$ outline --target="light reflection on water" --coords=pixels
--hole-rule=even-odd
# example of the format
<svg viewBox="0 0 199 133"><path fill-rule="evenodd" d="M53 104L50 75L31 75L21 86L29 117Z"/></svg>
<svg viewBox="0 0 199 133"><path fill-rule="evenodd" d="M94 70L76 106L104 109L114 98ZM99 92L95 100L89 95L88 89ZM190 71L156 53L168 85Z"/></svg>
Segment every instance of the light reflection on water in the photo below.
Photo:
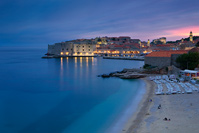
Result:
<svg viewBox="0 0 199 133"><path fill-rule="evenodd" d="M88 57L86 57L86 65L88 69Z"/></svg>
<svg viewBox="0 0 199 133"><path fill-rule="evenodd" d="M79 57L80 61L80 69L82 66L82 57Z"/></svg>
<svg viewBox="0 0 199 133"><path fill-rule="evenodd" d="M74 72L75 78L79 78L88 77L89 71L90 71L89 69L97 65L97 59L93 57L70 57L62 58L61 56L60 61L60 78L64 77L63 76L63 73L67 74L68 72L66 71L69 71L73 70ZM74 64L75 69L72 69L72 68ZM67 72L64 72L65 71Z"/></svg>

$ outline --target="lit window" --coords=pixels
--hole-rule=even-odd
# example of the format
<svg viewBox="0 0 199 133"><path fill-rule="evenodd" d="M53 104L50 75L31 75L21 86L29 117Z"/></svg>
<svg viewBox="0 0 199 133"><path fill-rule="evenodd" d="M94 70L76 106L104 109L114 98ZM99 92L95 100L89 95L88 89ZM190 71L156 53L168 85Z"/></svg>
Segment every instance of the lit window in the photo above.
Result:
<svg viewBox="0 0 199 133"><path fill-rule="evenodd" d="M59 53L62 55L63 55L63 52Z"/></svg>

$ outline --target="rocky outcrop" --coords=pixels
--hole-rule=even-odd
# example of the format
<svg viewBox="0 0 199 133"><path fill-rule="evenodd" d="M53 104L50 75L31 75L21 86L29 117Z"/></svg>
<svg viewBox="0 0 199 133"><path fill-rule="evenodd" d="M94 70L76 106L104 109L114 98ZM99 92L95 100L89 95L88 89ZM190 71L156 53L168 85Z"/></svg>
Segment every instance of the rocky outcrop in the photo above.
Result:
<svg viewBox="0 0 199 133"><path fill-rule="evenodd" d="M103 78L116 77L123 79L134 79L143 78L147 76L146 74L141 74L133 71L129 72L131 71L124 71L124 70L120 72L113 72L109 74L105 74L99 75L98 76Z"/></svg>
<svg viewBox="0 0 199 133"><path fill-rule="evenodd" d="M166 74L168 73L166 69L166 68L159 69L159 68L146 69L140 68L138 69L135 68L131 69L124 69L121 71L111 72L110 74L106 74L98 75L98 77L106 78L113 77L117 77L123 79L134 79L143 78L147 76L147 75L154 74Z"/></svg>

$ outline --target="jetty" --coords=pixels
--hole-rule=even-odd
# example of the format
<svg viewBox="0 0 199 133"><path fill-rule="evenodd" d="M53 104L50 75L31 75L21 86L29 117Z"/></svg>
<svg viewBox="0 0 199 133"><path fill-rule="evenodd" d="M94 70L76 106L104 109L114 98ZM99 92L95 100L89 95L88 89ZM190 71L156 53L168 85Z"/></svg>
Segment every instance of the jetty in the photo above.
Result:
<svg viewBox="0 0 199 133"><path fill-rule="evenodd" d="M137 60L144 61L144 57L142 56L126 57L118 56L104 56L103 59L114 59L127 60Z"/></svg>

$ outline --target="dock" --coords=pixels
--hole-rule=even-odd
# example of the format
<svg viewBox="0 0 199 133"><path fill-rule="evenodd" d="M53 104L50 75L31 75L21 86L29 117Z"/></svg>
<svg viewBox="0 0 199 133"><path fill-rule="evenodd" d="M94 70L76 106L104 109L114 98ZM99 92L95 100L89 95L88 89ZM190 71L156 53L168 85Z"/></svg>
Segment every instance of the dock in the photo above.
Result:
<svg viewBox="0 0 199 133"><path fill-rule="evenodd" d="M116 57L106 56L102 58L105 59L114 59L127 60L137 60L144 61L144 57L143 56L129 57Z"/></svg>

